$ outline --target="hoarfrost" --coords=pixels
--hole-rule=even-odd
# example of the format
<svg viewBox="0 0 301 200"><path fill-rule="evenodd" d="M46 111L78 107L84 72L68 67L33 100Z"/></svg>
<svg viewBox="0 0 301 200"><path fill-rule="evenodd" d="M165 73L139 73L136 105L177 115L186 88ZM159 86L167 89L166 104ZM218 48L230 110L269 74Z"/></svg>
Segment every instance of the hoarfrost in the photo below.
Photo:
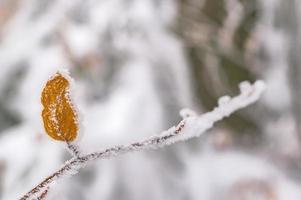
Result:
<svg viewBox="0 0 301 200"><path fill-rule="evenodd" d="M257 81L252 85L249 83L245 82L240 86L241 94L220 105L211 111L200 116L190 116L184 119L176 126L172 127L158 135L156 135L141 141L132 143L128 145L121 145L79 156L80 155L74 157L68 161L57 171L44 180L29 192L22 197L21 200L29 199L34 195L43 191L54 181L75 175L81 168L85 167L87 163L94 160L114 157L125 153L147 149L153 149L166 146L177 142L200 136L203 133L212 127L214 123L228 116L234 112L253 103L258 100L265 88L265 84L261 81Z"/></svg>

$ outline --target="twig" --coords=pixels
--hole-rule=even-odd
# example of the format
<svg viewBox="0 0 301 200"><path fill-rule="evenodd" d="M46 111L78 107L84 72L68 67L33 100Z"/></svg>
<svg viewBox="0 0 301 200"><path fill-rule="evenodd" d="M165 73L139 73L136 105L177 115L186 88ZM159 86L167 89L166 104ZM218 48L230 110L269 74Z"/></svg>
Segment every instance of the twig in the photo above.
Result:
<svg viewBox="0 0 301 200"><path fill-rule="evenodd" d="M240 88L241 94L233 98L226 96L219 99L218 106L212 111L199 116L191 115L186 115L182 121L176 126L172 127L158 135L153 136L147 139L127 145L120 145L103 150L97 151L79 156L74 152L75 156L66 162L61 168L51 175L49 176L22 197L20 200L25 200L32 199L33 196L47 188L56 181L65 177L71 176L79 172L77 171L84 167L91 161L98 159L111 158L121 154L146 149L153 149L162 147L191 138L200 136L204 132L212 127L214 123L228 116L234 112L253 103L258 100L265 88L263 81L258 81L252 85L247 82L240 83Z"/></svg>
<svg viewBox="0 0 301 200"><path fill-rule="evenodd" d="M42 192L40 196L37 197L37 200L45 200L46 197L49 191L49 187L47 187L45 191Z"/></svg>
<svg viewBox="0 0 301 200"><path fill-rule="evenodd" d="M80 150L78 145L71 142L67 142L66 140L67 148L68 150L73 157L75 157L79 158L80 156Z"/></svg>

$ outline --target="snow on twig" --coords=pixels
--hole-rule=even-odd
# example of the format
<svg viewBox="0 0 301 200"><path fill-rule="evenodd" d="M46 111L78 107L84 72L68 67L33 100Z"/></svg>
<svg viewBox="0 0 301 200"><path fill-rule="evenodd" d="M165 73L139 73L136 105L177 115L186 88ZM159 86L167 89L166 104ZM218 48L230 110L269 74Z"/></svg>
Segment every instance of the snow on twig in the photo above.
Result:
<svg viewBox="0 0 301 200"><path fill-rule="evenodd" d="M78 145L72 142L66 142L67 146L67 149L72 156L75 157L79 158L80 156L80 150Z"/></svg>
<svg viewBox="0 0 301 200"><path fill-rule="evenodd" d="M218 106L211 111L202 115L198 116L192 111L186 110L181 111L181 115L183 116L183 120L178 125L174 126L160 134L150 137L141 141L132 143L127 145L121 145L102 150L101 150L86 154L80 154L76 146L74 150L72 146L68 145L69 150L72 152L73 158L65 162L61 168L46 178L40 183L22 197L19 200L24 200L33 199L35 195L39 194L43 191L48 191L49 187L58 180L78 173L78 170L86 166L88 162L98 159L111 158L121 154L146 149L154 149L162 147L181 141L200 136L203 133L212 127L214 123L221 120L234 112L251 104L258 100L265 88L265 85L263 81L257 81L252 85L248 82L244 82L240 84L240 93L238 96L231 98L227 96L221 97L218 102Z"/></svg>

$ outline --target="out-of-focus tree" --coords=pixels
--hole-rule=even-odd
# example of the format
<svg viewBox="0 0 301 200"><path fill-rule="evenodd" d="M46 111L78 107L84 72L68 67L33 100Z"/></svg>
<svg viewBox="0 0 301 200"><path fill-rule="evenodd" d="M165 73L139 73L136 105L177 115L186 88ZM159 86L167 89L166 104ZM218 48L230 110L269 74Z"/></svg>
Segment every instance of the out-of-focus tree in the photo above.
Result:
<svg viewBox="0 0 301 200"><path fill-rule="evenodd" d="M201 107L206 110L210 109L215 106L217 97L226 93L234 94L236 91L235 85L244 80L248 80L253 81L258 75L257 70L252 61L256 54L252 53L254 34L253 34L259 13L256 2L251 0L227 0L223 1L217 0L181 0L179 6L178 30L184 42L189 62L191 66L195 89L198 96L198 102ZM260 135L260 127L256 121L250 117L250 113L246 112L241 112L230 117L223 125L231 130L241 136L247 136L241 133L250 133ZM261 137L248 137L248 141L256 142ZM242 139L246 137L234 137Z"/></svg>

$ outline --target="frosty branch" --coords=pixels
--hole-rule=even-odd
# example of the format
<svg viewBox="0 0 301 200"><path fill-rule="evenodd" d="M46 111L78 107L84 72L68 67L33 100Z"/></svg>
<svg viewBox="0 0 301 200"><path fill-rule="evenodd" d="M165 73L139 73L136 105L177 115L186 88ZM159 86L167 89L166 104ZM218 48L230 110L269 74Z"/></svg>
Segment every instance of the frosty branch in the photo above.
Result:
<svg viewBox="0 0 301 200"><path fill-rule="evenodd" d="M240 83L240 93L238 96L231 98L228 96L221 97L218 102L218 106L209 112L199 116L188 110L182 110L181 113L183 120L178 124L159 134L155 135L143 140L126 145L121 145L102 150L84 154L84 153L79 152L79 148L71 143L67 142L68 148L73 157L64 163L62 167L45 179L22 197L19 200L38 199L41 194L46 195L50 187L58 180L74 175L82 168L92 161L99 159L110 158L126 153L147 149L154 149L164 147L177 142L200 136L203 133L212 127L214 123L221 120L234 112L251 104L258 100L265 88L265 84L261 81L257 81L252 85L247 82Z"/></svg>

